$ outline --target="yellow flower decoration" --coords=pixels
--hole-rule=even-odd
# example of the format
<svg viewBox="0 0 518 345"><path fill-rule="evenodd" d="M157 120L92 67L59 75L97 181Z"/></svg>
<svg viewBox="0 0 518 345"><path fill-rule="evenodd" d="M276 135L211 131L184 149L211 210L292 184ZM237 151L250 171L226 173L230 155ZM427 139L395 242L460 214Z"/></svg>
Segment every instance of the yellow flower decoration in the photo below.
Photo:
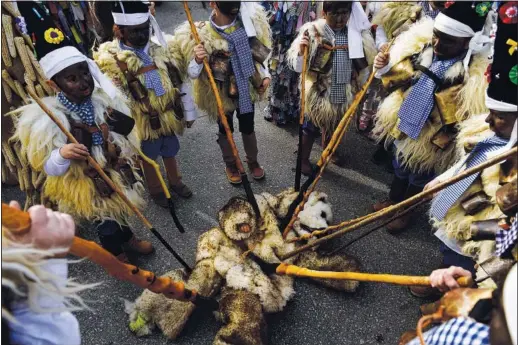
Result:
<svg viewBox="0 0 518 345"><path fill-rule="evenodd" d="M44 36L46 42L53 44L57 44L61 43L64 39L64 35L63 34L59 29L55 28L50 28L45 31Z"/></svg>

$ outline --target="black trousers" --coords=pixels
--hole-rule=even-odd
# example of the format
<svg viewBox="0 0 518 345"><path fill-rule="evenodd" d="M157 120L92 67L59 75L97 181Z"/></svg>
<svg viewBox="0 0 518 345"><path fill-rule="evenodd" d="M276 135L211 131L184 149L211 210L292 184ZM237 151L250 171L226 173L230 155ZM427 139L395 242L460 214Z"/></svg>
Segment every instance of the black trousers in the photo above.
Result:
<svg viewBox="0 0 518 345"><path fill-rule="evenodd" d="M111 253L116 256L123 253L123 244L127 243L131 239L133 235L131 229L127 226L122 225L117 222L113 220L104 220L106 221L96 223L96 228L102 247Z"/></svg>
<svg viewBox="0 0 518 345"><path fill-rule="evenodd" d="M236 111L239 125L239 131L246 135L254 133L254 122L255 106L254 111L250 113L241 114L238 108ZM228 113L230 114L226 114L227 119L231 131L234 132L233 117L233 113ZM225 130L219 119L218 120L219 133L225 134Z"/></svg>

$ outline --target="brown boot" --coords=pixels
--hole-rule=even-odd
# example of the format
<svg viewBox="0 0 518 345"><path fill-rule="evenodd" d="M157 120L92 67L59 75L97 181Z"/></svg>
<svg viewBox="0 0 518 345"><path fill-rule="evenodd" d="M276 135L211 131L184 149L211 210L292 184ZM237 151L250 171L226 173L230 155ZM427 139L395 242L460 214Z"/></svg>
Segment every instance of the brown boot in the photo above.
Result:
<svg viewBox="0 0 518 345"><path fill-rule="evenodd" d="M154 250L153 246L152 246L151 242L137 239L135 235L133 235L129 241L126 244L127 249L135 252L139 254L146 255L151 254Z"/></svg>
<svg viewBox="0 0 518 345"><path fill-rule="evenodd" d="M129 258L127 257L126 252L125 254L124 252L116 256L117 259L123 263L128 264L130 264Z"/></svg>
<svg viewBox="0 0 518 345"><path fill-rule="evenodd" d="M258 150L257 145L257 141L256 137L255 132L250 134L246 134L242 133L242 137L244 149L246 154L248 166L253 178L256 180L262 180L265 176L264 169L260 165L257 160Z"/></svg>
<svg viewBox="0 0 518 345"><path fill-rule="evenodd" d="M386 225L386 229L388 233L393 234L397 234L403 231L407 228L409 224L411 219L412 213L410 212L401 217L398 218Z"/></svg>
<svg viewBox="0 0 518 345"><path fill-rule="evenodd" d="M388 199L374 203L372 207L375 212L377 212L381 210L390 206L394 205L395 203Z"/></svg>
<svg viewBox="0 0 518 345"><path fill-rule="evenodd" d="M179 172L178 165L175 157L168 158L163 158L164 165L166 170L167 176L171 190L178 195L183 198L188 198L192 196L192 191L182 182L182 178Z"/></svg>
<svg viewBox="0 0 518 345"><path fill-rule="evenodd" d="M225 170L227 178L230 183L234 185L238 185L242 183L242 180L241 175L236 165L232 165L226 166Z"/></svg>
<svg viewBox="0 0 518 345"><path fill-rule="evenodd" d="M235 158L234 158L230 144L227 139L225 134L219 133L217 141L220 147L222 154L222 156L226 166L225 170L228 181L232 184L236 185L241 184L242 180L241 179L241 175L238 170L236 164Z"/></svg>
<svg viewBox="0 0 518 345"><path fill-rule="evenodd" d="M168 204L166 197L164 193L159 179L153 166L146 162L142 160L142 165L146 182L148 187L148 190L154 202L158 205L162 207L167 208Z"/></svg>
<svg viewBox="0 0 518 345"><path fill-rule="evenodd" d="M299 149L302 151L300 152L301 158L301 171L302 175L306 176L310 176L313 170L313 166L310 162L310 157L313 144L315 139L313 134L308 134L304 133L302 137L302 145Z"/></svg>

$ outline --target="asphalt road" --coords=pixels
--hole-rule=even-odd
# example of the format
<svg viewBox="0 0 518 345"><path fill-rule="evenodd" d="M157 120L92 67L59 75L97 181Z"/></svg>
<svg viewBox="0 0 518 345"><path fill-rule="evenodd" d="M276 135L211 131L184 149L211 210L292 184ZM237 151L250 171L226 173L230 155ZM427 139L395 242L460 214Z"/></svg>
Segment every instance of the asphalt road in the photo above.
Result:
<svg viewBox="0 0 518 345"><path fill-rule="evenodd" d="M296 295L283 312L268 317L270 344L285 345L328 345L395 344L403 331L415 327L419 314L418 306L423 302L411 296L406 288L384 284L364 283L355 294L338 293L303 280L297 280L295 284ZM180 163L185 182L192 188L194 195L190 200L176 200L177 212L187 232L181 235L176 229L167 211L149 202L144 214L189 263L194 264L195 248L198 236L214 225L216 213L232 196L243 194L242 189L230 186L223 173L223 165L216 141L217 126L209 122L207 117L202 117L181 138ZM84 283L102 282L101 286L82 294L92 310L76 313L81 327L83 344L107 344L146 345L171 343L185 345L211 344L220 325L210 313L198 311L192 316L185 329L176 341L168 341L159 333L143 338L137 338L128 330L128 320L122 299L135 300L142 291L128 283L118 281L106 275L101 268L87 261L71 264L69 275ZM391 175L369 161L376 147L373 143L351 130L346 137L344 154L347 161L346 168L330 166L318 188L327 193L333 206L335 222L353 218L370 212L372 203L386 196ZM428 275L440 262L439 243L430 233L424 209L415 214L413 226L405 233L394 237L381 230L350 247L347 253L358 257L366 272L418 275ZM257 106L256 130L259 143L260 161L268 173L265 181L252 183L253 191L276 193L293 185L297 141L296 128L280 128L263 120L262 106ZM154 243L157 249L154 255L136 260L140 266L160 274L180 266L174 259L136 219L133 231ZM164 32L169 33L186 18L181 3L165 2L157 11L157 18ZM2 201L14 199L25 201L19 189L3 186ZM196 1L191 6L195 20L206 18L209 12ZM81 235L87 239L98 240L94 229L81 229ZM316 160L322 149L316 145L312 157ZM359 234L354 232L337 241L346 241ZM240 137L236 135L238 147L243 152Z"/></svg>

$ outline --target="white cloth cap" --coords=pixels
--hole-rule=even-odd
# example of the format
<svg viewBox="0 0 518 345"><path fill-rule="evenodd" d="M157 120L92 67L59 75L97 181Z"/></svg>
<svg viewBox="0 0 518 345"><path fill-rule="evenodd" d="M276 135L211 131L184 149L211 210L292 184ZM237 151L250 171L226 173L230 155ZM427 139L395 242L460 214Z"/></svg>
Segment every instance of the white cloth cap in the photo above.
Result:
<svg viewBox="0 0 518 345"><path fill-rule="evenodd" d="M87 62L91 74L94 79L108 96L113 99L116 95L117 89L110 79L103 74L95 62L84 55L76 48L72 46L65 46L49 53L39 60L39 62L47 78L51 78L64 69L74 64L81 62Z"/></svg>
<svg viewBox="0 0 518 345"><path fill-rule="evenodd" d="M160 45L165 48L168 47L164 36L154 16L148 11L147 13L118 13L112 12L114 23L118 25L129 26L139 25L144 23L149 20L154 33Z"/></svg>
<svg viewBox="0 0 518 345"><path fill-rule="evenodd" d="M517 112L518 110L518 105L500 101L494 99L489 96L486 91L486 98L485 103L487 108L503 112Z"/></svg>

